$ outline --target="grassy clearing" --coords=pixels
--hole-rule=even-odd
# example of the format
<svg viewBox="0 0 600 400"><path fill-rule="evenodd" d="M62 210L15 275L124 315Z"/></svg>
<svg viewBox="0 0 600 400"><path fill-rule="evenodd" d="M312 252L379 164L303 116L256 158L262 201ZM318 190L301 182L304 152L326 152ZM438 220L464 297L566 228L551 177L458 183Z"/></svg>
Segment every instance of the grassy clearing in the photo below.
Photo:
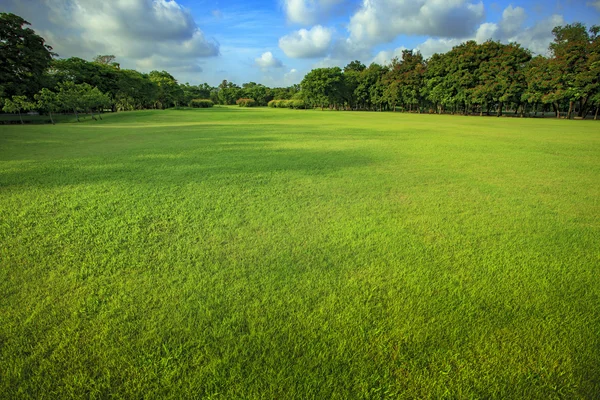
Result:
<svg viewBox="0 0 600 400"><path fill-rule="evenodd" d="M5 398L133 397L178 398L594 398L600 391L600 130L595 122L227 108L187 111L148 111L107 115L103 121L40 126L3 126L0 132L0 390Z"/></svg>

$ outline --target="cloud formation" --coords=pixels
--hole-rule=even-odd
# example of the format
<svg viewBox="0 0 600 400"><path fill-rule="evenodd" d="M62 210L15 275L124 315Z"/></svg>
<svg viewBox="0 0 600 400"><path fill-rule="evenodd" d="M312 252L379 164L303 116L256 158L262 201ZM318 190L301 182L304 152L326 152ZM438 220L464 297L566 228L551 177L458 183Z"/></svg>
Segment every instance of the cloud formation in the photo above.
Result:
<svg viewBox="0 0 600 400"><path fill-rule="evenodd" d="M309 30L301 29L285 36L279 38L279 46L289 58L313 58L325 56L329 51L332 41L333 33L333 29L329 28L325 28L320 25L316 25Z"/></svg>
<svg viewBox="0 0 600 400"><path fill-rule="evenodd" d="M600 0L593 0L595 1L590 1L586 3L586 5L596 8L599 12L600 10Z"/></svg>
<svg viewBox="0 0 600 400"><path fill-rule="evenodd" d="M283 63L278 59L274 57L272 53L269 51L264 53L259 57L255 59L255 65L263 69L274 68L279 68L283 67Z"/></svg>
<svg viewBox="0 0 600 400"><path fill-rule="evenodd" d="M484 7L482 2L474 3L468 0L363 0L361 8L351 17L348 29L350 33L349 39L353 42L372 45L393 41L398 35L425 35L441 37L462 38L467 37L473 33L484 17Z"/></svg>
<svg viewBox="0 0 600 400"><path fill-rule="evenodd" d="M185 9L174 0L127 0L104 2L92 0L41 0L39 12L48 16L47 20L42 21L40 32L62 57L76 56L90 58L97 54L114 54L120 61L127 60L133 66L145 69L166 68L198 71L197 59L219 55L219 44L207 38L197 25L189 11ZM171 60L178 60L177 64Z"/></svg>
<svg viewBox="0 0 600 400"><path fill-rule="evenodd" d="M311 25L316 23L323 17L329 14L330 11L336 6L344 2L346 0L283 0L283 7L288 21L294 23L306 25Z"/></svg>

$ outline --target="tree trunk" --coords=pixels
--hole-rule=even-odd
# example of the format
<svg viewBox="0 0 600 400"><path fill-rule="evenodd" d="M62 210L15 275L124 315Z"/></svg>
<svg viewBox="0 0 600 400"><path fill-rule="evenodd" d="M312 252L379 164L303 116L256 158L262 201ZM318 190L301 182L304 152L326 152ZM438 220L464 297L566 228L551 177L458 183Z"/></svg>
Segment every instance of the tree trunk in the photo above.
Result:
<svg viewBox="0 0 600 400"><path fill-rule="evenodd" d="M76 118L77 122L80 122L76 108L73 108Z"/></svg>
<svg viewBox="0 0 600 400"><path fill-rule="evenodd" d="M500 102L498 109L497 116L497 117L501 117L502 115L503 106L503 102Z"/></svg>
<svg viewBox="0 0 600 400"><path fill-rule="evenodd" d="M589 107L587 106L588 98L584 99L580 99L580 107L578 116L583 118L584 120L587 115L589 111Z"/></svg>
<svg viewBox="0 0 600 400"><path fill-rule="evenodd" d="M570 101L569 104L569 109L567 115L567 119L571 119L573 111L573 101Z"/></svg>
<svg viewBox="0 0 600 400"><path fill-rule="evenodd" d="M20 110L18 110L19 115L21 124L24 124Z"/></svg>
<svg viewBox="0 0 600 400"><path fill-rule="evenodd" d="M51 121L52 124L55 125L55 123L52 116L52 112L49 112L49 114Z"/></svg>
<svg viewBox="0 0 600 400"><path fill-rule="evenodd" d="M89 110L92 118L93 120L97 120L94 115L93 110L90 108Z"/></svg>
<svg viewBox="0 0 600 400"><path fill-rule="evenodd" d="M597 106L594 118L594 120L597 120L598 115L600 107L600 106Z"/></svg>
<svg viewBox="0 0 600 400"><path fill-rule="evenodd" d="M553 107L555 108L556 118L560 118L560 109L558 104L557 103L553 103Z"/></svg>

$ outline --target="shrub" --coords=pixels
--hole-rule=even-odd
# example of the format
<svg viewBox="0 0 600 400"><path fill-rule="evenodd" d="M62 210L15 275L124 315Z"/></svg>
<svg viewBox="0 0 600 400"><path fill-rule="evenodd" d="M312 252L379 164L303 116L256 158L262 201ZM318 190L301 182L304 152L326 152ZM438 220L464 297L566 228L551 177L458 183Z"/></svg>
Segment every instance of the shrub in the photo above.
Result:
<svg viewBox="0 0 600 400"><path fill-rule="evenodd" d="M241 98L237 100L236 103L239 107L252 107L256 106L256 102L254 99L246 98Z"/></svg>
<svg viewBox="0 0 600 400"><path fill-rule="evenodd" d="M209 108L214 106L214 104L212 100L206 99L193 99L189 102L189 106L193 108Z"/></svg>
<svg viewBox="0 0 600 400"><path fill-rule="evenodd" d="M298 99L296 100L289 100L290 104L291 103L290 107L296 109L306 109L304 100L300 100Z"/></svg>

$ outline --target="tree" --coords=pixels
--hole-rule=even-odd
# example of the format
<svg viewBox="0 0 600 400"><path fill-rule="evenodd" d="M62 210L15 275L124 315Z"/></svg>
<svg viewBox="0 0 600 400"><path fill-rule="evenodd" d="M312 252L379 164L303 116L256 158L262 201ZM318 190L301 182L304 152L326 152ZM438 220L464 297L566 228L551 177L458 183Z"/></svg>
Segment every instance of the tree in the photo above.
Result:
<svg viewBox="0 0 600 400"><path fill-rule="evenodd" d="M228 82L227 80L223 80L221 84L218 87L218 100L220 104L231 105L235 104L236 101L241 97L242 91L240 87L232 82Z"/></svg>
<svg viewBox="0 0 600 400"><path fill-rule="evenodd" d="M94 58L94 62L100 64L104 65L111 66L117 69L120 69L120 64L117 62L115 62L116 57L113 55L99 55Z"/></svg>
<svg viewBox="0 0 600 400"><path fill-rule="evenodd" d="M94 109L100 108L104 108L110 104L110 99L107 95L103 93L96 87L92 87L86 84L82 84L80 90L82 95L81 98L81 103L84 109L89 110L91 115L92 119L96 120L94 113ZM102 119L101 114L98 114L99 118Z"/></svg>
<svg viewBox="0 0 600 400"><path fill-rule="evenodd" d="M552 54L556 75L555 73L556 80L560 83L561 97L569 101L569 110L567 114L567 118L571 118L573 110L574 102L580 102L580 116L582 116L590 95L585 89L586 84L585 79L581 79L586 72L588 64L590 41L590 37L584 25L580 23L556 27L552 31L554 35L554 40L550 45L550 50ZM559 100L557 92L555 100Z"/></svg>
<svg viewBox="0 0 600 400"><path fill-rule="evenodd" d="M81 100L83 95L82 84L78 84L68 81L59 84L58 101L63 108L69 109L73 111L76 117L77 122L79 122L78 108L79 110L82 104Z"/></svg>
<svg viewBox="0 0 600 400"><path fill-rule="evenodd" d="M309 104L320 106L322 110L326 105L337 107L343 103L345 86L342 71L338 66L331 68L318 68L311 71L306 75L301 83L302 92L305 99Z"/></svg>
<svg viewBox="0 0 600 400"><path fill-rule="evenodd" d="M42 109L48 111L52 124L56 124L53 119L52 113L60 110L60 103L58 97L58 95L47 88L43 88L39 93L35 95L35 98L38 102L38 106Z"/></svg>
<svg viewBox="0 0 600 400"><path fill-rule="evenodd" d="M36 34L32 29L24 27L31 24L19 16L9 13L0 13L0 97L28 94L32 95L38 91L43 74L55 54L50 46L46 45L44 39Z"/></svg>
<svg viewBox="0 0 600 400"><path fill-rule="evenodd" d="M166 108L180 104L183 100L184 93L177 82L177 81L172 75L165 71L151 71L149 75L150 80L158 86L157 98L155 103L158 108Z"/></svg>
<svg viewBox="0 0 600 400"><path fill-rule="evenodd" d="M18 112L21 124L25 124L22 118L21 111L27 111L35 108L35 104L28 101L26 96L12 96L12 98L8 98L4 100L3 111L11 113Z"/></svg>

